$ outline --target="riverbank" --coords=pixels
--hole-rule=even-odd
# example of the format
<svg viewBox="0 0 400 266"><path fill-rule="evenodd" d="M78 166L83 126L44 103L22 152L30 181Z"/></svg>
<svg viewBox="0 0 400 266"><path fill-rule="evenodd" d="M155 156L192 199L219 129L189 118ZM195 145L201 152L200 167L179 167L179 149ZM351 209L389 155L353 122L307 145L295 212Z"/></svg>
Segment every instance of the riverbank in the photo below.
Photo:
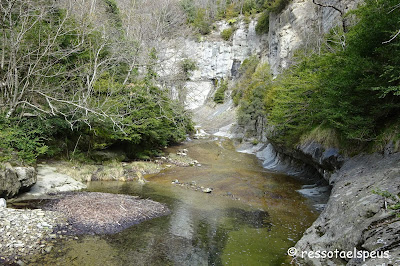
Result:
<svg viewBox="0 0 400 266"><path fill-rule="evenodd" d="M0 264L11 262L15 262L19 264L22 262L23 257L40 253L50 252L52 248L52 241L57 238L62 238L63 231L55 231L54 229L61 225L63 227L68 225L66 217L60 213L38 209L31 210L25 209L0 208Z"/></svg>
<svg viewBox="0 0 400 266"><path fill-rule="evenodd" d="M373 191L387 192L396 197L400 192L400 152L385 156L377 154L356 156L346 161L339 171L332 175L330 179L333 188L326 208L319 217L305 233L301 240L296 245L298 252L323 251L351 251L355 249L374 254L371 252L389 252L390 258L368 258L364 261L360 258L349 257L345 258L323 258L295 257L299 264L322 265L400 265L400 221L399 212L389 208L398 203L388 196L384 197Z"/></svg>
<svg viewBox="0 0 400 266"><path fill-rule="evenodd" d="M77 235L86 234L113 234L121 231L131 226L153 218L169 214L170 212L166 205L147 199L142 199L132 196L104 193L88 192L71 192L63 194L53 195L54 199L49 199L41 204L41 209L22 209L0 208L0 223L2 226L0 229L0 263L15 263L24 265L26 259L37 254L51 252L56 240L73 238Z"/></svg>
<svg viewBox="0 0 400 266"><path fill-rule="evenodd" d="M133 196L103 193L71 192L87 188L84 183L98 180L109 181L138 181L142 184L146 182L142 175L158 173L165 168L196 166L198 162L188 157L186 149L152 161L121 162L109 161L102 164L84 164L65 161L42 161L37 167L35 173L35 184L31 184L30 190L7 201L9 207L21 208L25 209L0 208L0 259L0 263L24 263L24 259L32 255L51 252L54 242L59 239L73 238L77 235L84 234L113 234L121 231L131 226L156 217L169 214L168 208L164 205L154 201ZM27 209L32 206L39 209ZM34 200L32 204L26 202Z"/></svg>
<svg viewBox="0 0 400 266"><path fill-rule="evenodd" d="M307 201L295 191L303 184L290 177L265 171L254 156L238 153L230 140L194 140L166 151L179 156L178 152L187 151L187 157L197 158L201 166L185 167L169 167L157 174L144 176L150 182L94 181L86 183L89 191L115 194L138 195L144 199L151 199L167 205L172 213L134 226L115 234L103 235L87 234L73 235L71 240L64 235L62 239L58 239L49 253L39 253L35 256L23 258L23 262L30 265L63 265L68 264L97 265L104 263L111 265L165 265L178 264L193 265L245 263L250 264L281 264L286 260L285 251L297 241L305 230L317 218L317 213L311 209ZM215 188L211 193L198 192L176 184L170 184L177 179L180 183ZM109 208L97 207L92 200L85 200L103 215L108 213ZM85 217L88 212L79 208L79 215ZM110 212L123 210L118 204ZM81 207L79 203L74 203L75 208ZM69 222L69 228L77 223ZM37 206L46 210L45 206ZM105 221L99 216L99 221Z"/></svg>
<svg viewBox="0 0 400 266"><path fill-rule="evenodd" d="M296 244L297 253L292 262L298 265L400 265L400 214L398 208L400 200L400 153L385 152L385 154L362 154L349 158L342 157L339 150L333 148L325 149L315 142L300 147L296 150L288 150L283 147L276 148L271 144L259 143L255 145L248 142L244 142L237 146L239 152L254 154L261 160L264 168L297 176L306 175L315 177L319 174L319 180L323 183L328 182L332 189L328 201L319 217ZM358 257L328 258L323 258L316 256L301 256L302 252L308 253L325 251L340 252L354 251L355 249L369 255L380 254L380 257L362 259ZM390 255L382 257L382 253Z"/></svg>

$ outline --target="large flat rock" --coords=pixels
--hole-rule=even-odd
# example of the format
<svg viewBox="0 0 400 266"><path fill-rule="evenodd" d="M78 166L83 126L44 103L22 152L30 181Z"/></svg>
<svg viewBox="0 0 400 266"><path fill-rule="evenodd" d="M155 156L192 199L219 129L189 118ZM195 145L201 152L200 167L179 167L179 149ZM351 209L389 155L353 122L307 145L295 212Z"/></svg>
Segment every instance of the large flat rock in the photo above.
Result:
<svg viewBox="0 0 400 266"><path fill-rule="evenodd" d="M67 175L56 172L56 169L57 168L42 164L37 166L37 182L26 195L27 197L28 195L35 196L39 196L51 193L63 192L79 190L86 188L86 185L81 182L77 181L71 177Z"/></svg>
<svg viewBox="0 0 400 266"><path fill-rule="evenodd" d="M348 160L338 172L331 177L333 187L329 201L326 208L320 216L306 232L302 238L296 245L298 253L297 261L302 265L400 265L400 218L395 211L385 207L396 203L390 199L383 197L372 192L375 191L386 191L394 195L400 195L400 153L388 156L383 156L378 154L357 156ZM301 252L332 251L354 251L354 250L370 252L388 252L391 258L366 258L364 262L363 258L312 258L299 256Z"/></svg>

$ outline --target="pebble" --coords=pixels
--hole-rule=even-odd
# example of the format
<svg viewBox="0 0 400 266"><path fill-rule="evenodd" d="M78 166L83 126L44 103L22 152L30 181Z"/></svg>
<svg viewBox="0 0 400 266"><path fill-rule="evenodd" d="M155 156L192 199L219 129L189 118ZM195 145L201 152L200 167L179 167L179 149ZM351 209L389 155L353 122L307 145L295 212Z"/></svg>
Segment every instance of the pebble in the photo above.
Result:
<svg viewBox="0 0 400 266"><path fill-rule="evenodd" d="M202 191L205 193L211 193L213 189L211 188L204 188Z"/></svg>
<svg viewBox="0 0 400 266"><path fill-rule="evenodd" d="M0 224L2 225L0 228L0 254L2 255L1 259L5 261L13 262L19 265L26 265L22 260L18 260L18 258L51 250L47 243L47 239L53 239L57 236L52 231L57 225L64 226L66 219L62 214L51 211L20 209L0 208Z"/></svg>

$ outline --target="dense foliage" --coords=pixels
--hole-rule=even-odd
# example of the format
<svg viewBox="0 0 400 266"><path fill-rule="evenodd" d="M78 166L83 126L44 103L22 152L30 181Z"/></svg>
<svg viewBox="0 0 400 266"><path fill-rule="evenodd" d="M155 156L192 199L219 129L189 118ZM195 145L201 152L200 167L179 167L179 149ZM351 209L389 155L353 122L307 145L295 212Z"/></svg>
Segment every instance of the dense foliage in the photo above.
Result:
<svg viewBox="0 0 400 266"><path fill-rule="evenodd" d="M221 32L221 36L225 41L229 41L231 38L233 34L235 29L232 27L230 27L226 29Z"/></svg>
<svg viewBox="0 0 400 266"><path fill-rule="evenodd" d="M289 4L291 0L225 0L213 1L209 0L204 1L186 0L181 0L181 5L187 16L187 23L194 27L198 32L204 35L210 33L214 22L220 20L232 21L232 19L242 15L244 16L244 21L248 21L257 14L261 13L258 18L258 22L256 26L256 33L261 34L268 33L269 25L269 17L270 13L279 13ZM226 41L228 33L227 32L222 36Z"/></svg>
<svg viewBox="0 0 400 266"><path fill-rule="evenodd" d="M295 145L309 134L325 134L337 139L348 148L353 147L346 144L351 143L360 148L365 147L369 143L379 141L381 134L387 134L386 128L390 127L395 130L392 124L399 124L400 104L400 38L393 38L400 28L400 11L395 0L367 0L364 5L351 13L356 16L357 22L345 33L336 34L341 30L336 30L327 36L327 45L323 47L321 53L310 55L309 51L298 52L297 63L279 76L274 80L269 79L262 82L262 92L258 92L259 86L249 87L251 93L243 94L241 107L239 113L239 117L248 117L253 113L247 109L246 101L251 98L251 94L260 95L264 100L268 122L274 129L270 138L289 145ZM253 76L252 81L257 79Z"/></svg>
<svg viewBox="0 0 400 266"><path fill-rule="evenodd" d="M215 21L222 20L231 21L240 15L243 15L248 18L268 8L267 4L271 0L220 0L214 1L208 0L204 1L188 0L181 0L181 5L187 17L187 23L195 28L200 33L204 35L210 33L212 29L212 25Z"/></svg>
<svg viewBox="0 0 400 266"><path fill-rule="evenodd" d="M119 9L114 0L104 0L110 22L101 33L89 23L85 24L80 23L66 11L50 1L43 0L35 1L15 0L12 6L2 2L0 12L5 19L0 23L1 39L0 53L1 57L0 72L0 161L10 160L19 164L31 164L40 156L84 152L90 157L90 151L111 148L123 149L131 157L142 155L150 156L166 145L183 140L192 127L190 117L180 104L168 98L169 88L157 86L157 74L153 68L157 61L157 52L154 48L147 57L148 64L140 70L134 64L128 65L127 60L132 52L132 41L124 38ZM187 74L195 68L195 63L187 61L183 66Z"/></svg>
<svg viewBox="0 0 400 266"><path fill-rule="evenodd" d="M258 65L259 61L256 57L252 57L245 60L242 65L239 74L241 75L240 80L234 91L234 102L240 105L238 112L238 124L246 129L246 132L248 137L256 135L262 131L265 125L266 109L264 99L266 96L265 86L271 83L271 76L269 72L269 65L265 63Z"/></svg>
<svg viewBox="0 0 400 266"><path fill-rule="evenodd" d="M222 79L218 82L218 80L216 81L217 89L214 95L214 99L213 99L215 103L220 104L224 103L225 97L225 93L228 88L228 83L226 80Z"/></svg>

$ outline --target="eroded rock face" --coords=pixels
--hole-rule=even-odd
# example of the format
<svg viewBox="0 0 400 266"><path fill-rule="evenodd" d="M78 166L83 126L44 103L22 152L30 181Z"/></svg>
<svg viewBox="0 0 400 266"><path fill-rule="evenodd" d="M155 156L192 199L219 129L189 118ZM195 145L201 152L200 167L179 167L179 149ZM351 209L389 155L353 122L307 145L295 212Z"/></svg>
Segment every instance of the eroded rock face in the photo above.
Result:
<svg viewBox="0 0 400 266"><path fill-rule="evenodd" d="M322 145L315 141L311 141L306 143L301 144L294 148L285 147L277 144L271 141L272 146L278 153L282 162L290 158L314 168L318 173L321 176L332 185L336 181L331 178L332 174L340 169L347 158L341 154L339 149L332 147L325 148ZM290 160L290 164L292 164L294 160Z"/></svg>
<svg viewBox="0 0 400 266"><path fill-rule="evenodd" d="M270 22L268 38L269 42L269 51L268 60L270 64L273 75L279 74L282 70L290 66L293 54L298 48L303 47L313 49L317 49L321 44L324 35L334 27L342 24L341 16L339 12L332 8L315 5L312 0L293 0L281 13L277 14L270 13ZM334 6L341 10L345 13L350 10L356 8L360 0L324 0L315 2Z"/></svg>
<svg viewBox="0 0 400 266"><path fill-rule="evenodd" d="M32 187L37 181L37 175L36 171L34 167L16 167L14 168L17 174L19 182L21 183L21 190L25 191Z"/></svg>
<svg viewBox="0 0 400 266"><path fill-rule="evenodd" d="M216 22L217 30L213 31L210 35L203 37L203 40L185 39L171 40L170 48L165 50L161 56L161 64L160 75L162 78L174 80L174 77L181 71L180 66L183 60L189 59L196 63L196 69L191 74L188 80L182 84L186 89L185 102L188 109L194 109L204 105L207 98L211 97L215 89L215 81L218 80L231 78L235 76L242 62L247 58L253 55L260 55L266 53L268 40L266 35L262 36L257 35L255 31L256 20L254 20L247 24L242 21L237 22L235 31L231 39L227 41L223 40L220 35L222 31L230 26L225 22ZM171 85L176 87L176 84Z"/></svg>
<svg viewBox="0 0 400 266"><path fill-rule="evenodd" d="M302 238L296 245L298 252L323 250L330 251L351 251L355 249L369 251L389 251L390 259L368 259L364 262L360 258L346 259L326 259L296 258L300 264L315 265L400 265L400 219L393 210L385 209L385 200L382 196L372 193L373 190L387 191L394 195L400 194L400 153L385 157L378 155L361 155L347 160L341 169L331 177L334 184L329 201L326 208L320 216L306 232ZM388 206L395 203L386 198Z"/></svg>
<svg viewBox="0 0 400 266"><path fill-rule="evenodd" d="M35 184L37 180L37 175L35 169L32 167L12 167L9 163L5 163L0 171L0 197L9 198L13 197L19 193L27 190Z"/></svg>

